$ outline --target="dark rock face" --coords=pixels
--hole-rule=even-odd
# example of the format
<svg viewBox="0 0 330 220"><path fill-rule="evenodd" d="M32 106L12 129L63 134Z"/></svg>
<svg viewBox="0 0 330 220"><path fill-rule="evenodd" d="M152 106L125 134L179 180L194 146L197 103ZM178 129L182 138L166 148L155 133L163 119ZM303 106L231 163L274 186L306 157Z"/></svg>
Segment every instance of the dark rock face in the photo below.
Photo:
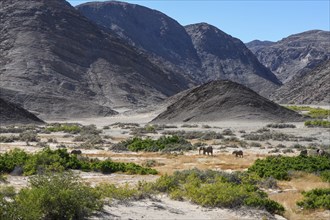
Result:
<svg viewBox="0 0 330 220"><path fill-rule="evenodd" d="M274 74L261 64L249 49L240 40L225 33L213 26L205 23L202 23L185 26L187 33L191 36L193 43L202 62L202 71L205 75L205 81L208 81L218 79L227 79L245 85L263 95L267 95L281 84Z"/></svg>
<svg viewBox="0 0 330 220"><path fill-rule="evenodd" d="M4 100L0 97L0 125L15 124L40 124L44 123L43 121L33 114L22 108L14 104Z"/></svg>
<svg viewBox="0 0 330 220"><path fill-rule="evenodd" d="M314 30L292 35L277 42L269 43L258 41L253 41L245 45L256 55L259 60L263 64L276 74L279 79L284 83L288 82L296 75L300 75L311 70L324 61L330 59L330 31Z"/></svg>
<svg viewBox="0 0 330 220"><path fill-rule="evenodd" d="M179 75L183 75L193 85L204 83L216 79L229 79L243 84L264 95L267 95L281 84L272 72L265 68L240 40L234 38L224 33L212 26L204 23L183 27L174 20L165 15L160 12L137 5L119 2L110 1L108 2L95 2L83 4L76 7L81 13L107 31L116 33L120 38L137 47L147 55L152 61L163 69L175 72Z"/></svg>
<svg viewBox="0 0 330 220"><path fill-rule="evenodd" d="M217 80L200 86L193 89L188 93L182 96L162 113L155 118L152 122L157 123L171 123L194 122L208 122L232 120L253 121L291 121L298 121L303 120L301 116L295 112L285 108L261 96L244 86L230 81L225 81Z"/></svg>
<svg viewBox="0 0 330 220"><path fill-rule="evenodd" d="M1 19L0 26L1 33L0 38L0 68L1 79L0 83L1 97L19 104L29 110L40 113L40 117L45 118L100 116L116 114L113 107L146 105L151 102L158 102L173 94L188 88L188 84L184 78L169 71L165 72L152 63L135 49L113 35L102 31L99 27L80 14L76 9L63 0L2 0L0 4L0 15Z"/></svg>
<svg viewBox="0 0 330 220"><path fill-rule="evenodd" d="M310 71L304 73L300 76L296 76L291 80L276 91L270 98L278 103L289 104L306 104L325 105L329 105L330 101L330 61L326 61L321 64Z"/></svg>
<svg viewBox="0 0 330 220"><path fill-rule="evenodd" d="M179 74L183 74L189 80L194 79L201 73L194 71L200 67L199 59L189 36L181 25L176 21L161 12L138 5L115 1L108 1L106 2L93 2L80 5L76 7L82 14L97 24L105 30L109 31L116 34L122 39L131 45L138 48L156 64L171 71L175 71Z"/></svg>

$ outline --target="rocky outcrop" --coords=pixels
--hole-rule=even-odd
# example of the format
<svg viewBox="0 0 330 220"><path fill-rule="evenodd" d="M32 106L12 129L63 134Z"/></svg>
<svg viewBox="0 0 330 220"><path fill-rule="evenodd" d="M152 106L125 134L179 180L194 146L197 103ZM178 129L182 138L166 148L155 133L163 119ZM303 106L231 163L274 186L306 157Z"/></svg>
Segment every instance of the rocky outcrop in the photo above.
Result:
<svg viewBox="0 0 330 220"><path fill-rule="evenodd" d="M64 0L2 0L0 4L0 15L1 19L0 26L0 68L1 79L0 83L1 97L18 104L31 111L40 113L41 118L83 117L111 115L116 113L112 108L138 106L161 101L167 97L188 88L188 83L183 77L170 71L165 72L134 48L112 34L104 32L97 25L90 21Z"/></svg>
<svg viewBox="0 0 330 220"><path fill-rule="evenodd" d="M277 121L275 122L301 121L302 117L297 113L281 106L259 95L250 89L240 84L229 81L216 80L205 84L193 89L183 96L177 96L180 98L171 105L163 112L156 117L152 122L155 123L172 123L195 122L204 122L227 121L235 120L236 121Z"/></svg>
<svg viewBox="0 0 330 220"><path fill-rule="evenodd" d="M277 42L271 42L253 41L245 45L256 55L260 62L270 69L283 83L286 83L292 79L297 75L299 76L310 71L315 67L324 61L330 59L330 31L312 30L301 33L292 35Z"/></svg>
<svg viewBox="0 0 330 220"><path fill-rule="evenodd" d="M226 34L212 26L204 23L192 25L184 27L173 19L158 11L137 5L115 1L110 1L106 2L96 2L86 3L76 7L81 13L104 29L111 33L115 33L123 40L136 47L158 66L164 70L174 71L178 75L182 75L193 85L204 83L216 79L229 79L233 81L241 83L264 95L267 95L281 84L277 79L273 73L263 66L241 41Z"/></svg>
<svg viewBox="0 0 330 220"><path fill-rule="evenodd" d="M0 97L0 125L17 124L40 124L44 123L43 121L33 114L22 108L14 104L4 100Z"/></svg>
<svg viewBox="0 0 330 220"><path fill-rule="evenodd" d="M330 101L330 61L326 61L316 67L312 70L304 73L300 76L296 76L291 80L276 91L270 98L278 103L289 104L302 104L325 105L329 105Z"/></svg>

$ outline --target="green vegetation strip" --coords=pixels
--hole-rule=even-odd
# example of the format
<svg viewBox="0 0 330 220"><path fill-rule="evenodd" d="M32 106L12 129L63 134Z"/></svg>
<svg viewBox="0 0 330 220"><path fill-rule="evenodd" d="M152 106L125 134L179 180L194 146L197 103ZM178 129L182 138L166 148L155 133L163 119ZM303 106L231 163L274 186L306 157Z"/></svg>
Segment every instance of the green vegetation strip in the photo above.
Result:
<svg viewBox="0 0 330 220"><path fill-rule="evenodd" d="M330 164L330 160L328 156L307 156L309 157L303 156L291 157L279 156L272 156L265 159L257 159L253 165L248 169L248 172L253 172L263 178L266 177L273 177L279 180L290 180L290 171L304 171L310 173L321 173L321 177L326 181L330 182L329 176Z"/></svg>
<svg viewBox="0 0 330 220"><path fill-rule="evenodd" d="M183 150L185 151L195 149L195 148L191 143L187 141L183 138L178 136L163 136L156 140L154 140L148 137L148 138L143 139L139 137L135 137L131 139L124 141L121 142L113 147L113 149L122 150L128 150L137 152L138 151L154 152L161 151L165 152L174 151L178 151Z"/></svg>
<svg viewBox="0 0 330 220"><path fill-rule="evenodd" d="M330 128L330 121L320 120L314 120L312 121L308 120L310 121L305 121L304 125L308 127L317 127Z"/></svg>
<svg viewBox="0 0 330 220"><path fill-rule="evenodd" d="M309 111L305 115L309 116L313 118L326 118L330 116L330 109L315 108L307 106L284 106L287 108L296 111Z"/></svg>
<svg viewBox="0 0 330 220"><path fill-rule="evenodd" d="M22 169L24 175L34 175L34 174L46 171L61 171L70 169L74 169L86 171L99 171L103 173L107 173L122 172L129 174L157 174L157 171L154 169L143 167L139 165L132 163L114 162L109 159L102 161L95 159L91 159L84 157L79 157L79 158L75 155L71 155L64 149L53 150L46 148L41 151L37 153L33 154L29 154L19 149L15 149L7 153L0 154L0 173L10 173L19 167Z"/></svg>

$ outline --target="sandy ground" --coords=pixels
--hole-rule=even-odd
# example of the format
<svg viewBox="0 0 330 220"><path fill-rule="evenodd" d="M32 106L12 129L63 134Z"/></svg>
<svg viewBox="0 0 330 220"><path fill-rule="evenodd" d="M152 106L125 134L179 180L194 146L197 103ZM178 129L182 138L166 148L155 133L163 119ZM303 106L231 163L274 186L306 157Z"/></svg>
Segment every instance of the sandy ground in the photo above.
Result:
<svg viewBox="0 0 330 220"><path fill-rule="evenodd" d="M141 219L164 220L232 220L236 220L273 219L281 220L286 218L277 215L273 216L266 212L258 210L248 209L243 209L245 208L235 210L216 208L205 208L188 202L171 200L166 196L161 195L153 199L147 199L138 201L114 203L110 206L105 206L105 212L99 216L91 219L103 219L111 213L111 219Z"/></svg>

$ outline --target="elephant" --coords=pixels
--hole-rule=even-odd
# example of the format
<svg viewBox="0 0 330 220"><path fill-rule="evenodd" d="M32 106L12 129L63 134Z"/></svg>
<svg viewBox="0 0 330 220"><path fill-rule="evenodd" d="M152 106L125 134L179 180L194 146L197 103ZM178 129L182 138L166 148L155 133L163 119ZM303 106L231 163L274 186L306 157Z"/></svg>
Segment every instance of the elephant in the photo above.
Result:
<svg viewBox="0 0 330 220"><path fill-rule="evenodd" d="M321 149L317 149L317 151L316 151L318 156L324 156L325 155L325 151Z"/></svg>
<svg viewBox="0 0 330 220"><path fill-rule="evenodd" d="M201 154L201 150L205 156L206 152L208 156L209 155L211 155L209 154L213 155L213 147L211 146L207 146L209 147L200 147L199 150L199 154Z"/></svg>
<svg viewBox="0 0 330 220"><path fill-rule="evenodd" d="M239 151L233 151L232 155L233 154L235 154L236 157L242 157L243 159L243 151L241 150L237 150Z"/></svg>
<svg viewBox="0 0 330 220"><path fill-rule="evenodd" d="M73 150L72 149L71 154L79 155L82 154L82 151L80 150Z"/></svg>

